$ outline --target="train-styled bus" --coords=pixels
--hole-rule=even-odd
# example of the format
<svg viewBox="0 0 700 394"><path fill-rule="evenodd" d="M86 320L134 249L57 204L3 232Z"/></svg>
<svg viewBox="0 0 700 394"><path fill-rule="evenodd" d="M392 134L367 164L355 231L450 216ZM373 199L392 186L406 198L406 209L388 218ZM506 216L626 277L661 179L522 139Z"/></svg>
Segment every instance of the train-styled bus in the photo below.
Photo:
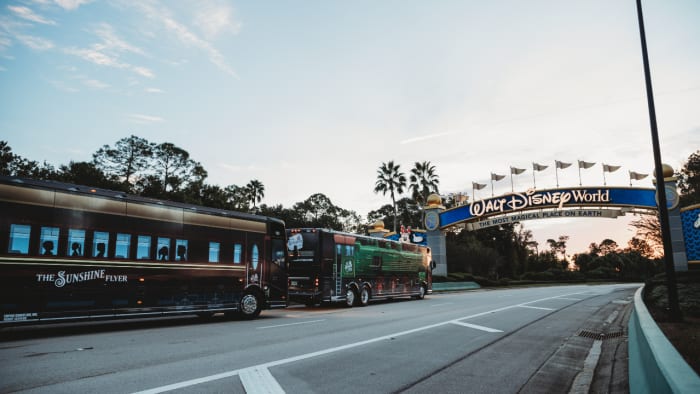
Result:
<svg viewBox="0 0 700 394"><path fill-rule="evenodd" d="M365 306L372 300L388 299L402 297L410 297L421 299L432 292L432 270L436 264L432 261L430 248L415 244L329 230L312 228L287 229L287 238L289 286L288 293L291 301L299 302L309 305L324 303L341 302L350 307L357 305Z"/></svg>
<svg viewBox="0 0 700 394"><path fill-rule="evenodd" d="M146 198L108 190L49 181L41 181L12 177L0 177L0 326L49 322L190 314L206 317L219 312L250 318L257 317L262 309L287 307L287 288L285 230L284 222L273 218Z"/></svg>

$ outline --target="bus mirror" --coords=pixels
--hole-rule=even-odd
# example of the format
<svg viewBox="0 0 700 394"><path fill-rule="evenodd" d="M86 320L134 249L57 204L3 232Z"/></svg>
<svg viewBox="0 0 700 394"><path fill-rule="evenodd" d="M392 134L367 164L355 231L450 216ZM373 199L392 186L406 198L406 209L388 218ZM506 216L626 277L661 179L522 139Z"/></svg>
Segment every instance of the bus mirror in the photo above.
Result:
<svg viewBox="0 0 700 394"><path fill-rule="evenodd" d="M430 266L431 270L435 269L437 265L435 261L433 260L431 260Z"/></svg>

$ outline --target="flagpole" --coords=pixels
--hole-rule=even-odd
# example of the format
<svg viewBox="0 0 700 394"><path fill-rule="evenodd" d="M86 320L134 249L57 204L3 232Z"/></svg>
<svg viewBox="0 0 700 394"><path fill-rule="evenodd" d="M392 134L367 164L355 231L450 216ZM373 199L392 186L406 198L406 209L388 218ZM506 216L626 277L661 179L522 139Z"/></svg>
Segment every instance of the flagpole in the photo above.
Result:
<svg viewBox="0 0 700 394"><path fill-rule="evenodd" d="M629 174L630 183L630 187L632 187L632 171L630 170L628 170Z"/></svg>
<svg viewBox="0 0 700 394"><path fill-rule="evenodd" d="M511 180L511 187L512 193L514 193L513 178L513 170L511 166L511 172L510 176Z"/></svg>
<svg viewBox="0 0 700 394"><path fill-rule="evenodd" d="M557 188L559 187L558 174L558 164L555 159L555 168L556 184Z"/></svg>
<svg viewBox="0 0 700 394"><path fill-rule="evenodd" d="M605 171L606 173L605 168L605 164L603 164L603 172L604 182L604 186L606 186L606 180Z"/></svg>
<svg viewBox="0 0 700 394"><path fill-rule="evenodd" d="M578 164L578 168L579 180L580 181L579 185L582 186L581 173L581 164L579 160Z"/></svg>

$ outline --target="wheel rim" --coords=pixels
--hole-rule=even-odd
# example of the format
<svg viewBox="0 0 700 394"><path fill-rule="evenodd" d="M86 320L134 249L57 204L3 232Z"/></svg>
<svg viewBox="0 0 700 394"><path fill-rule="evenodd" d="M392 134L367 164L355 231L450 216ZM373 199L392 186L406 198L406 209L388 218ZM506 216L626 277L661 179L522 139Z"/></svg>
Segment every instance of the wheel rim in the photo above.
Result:
<svg viewBox="0 0 700 394"><path fill-rule="evenodd" d="M367 288L363 288L362 292L361 293L361 300L362 304L367 304L369 300L369 292Z"/></svg>
<svg viewBox="0 0 700 394"><path fill-rule="evenodd" d="M420 298L424 298L425 294L425 288L426 287L422 286L420 288Z"/></svg>
<svg viewBox="0 0 700 394"><path fill-rule="evenodd" d="M355 294L353 290L352 289L348 289L346 293L346 304L348 305L352 305L354 304Z"/></svg>
<svg viewBox="0 0 700 394"><path fill-rule="evenodd" d="M255 313L258 307L258 303L257 299L254 295L250 294L245 294L241 301L241 311L247 315L251 315Z"/></svg>

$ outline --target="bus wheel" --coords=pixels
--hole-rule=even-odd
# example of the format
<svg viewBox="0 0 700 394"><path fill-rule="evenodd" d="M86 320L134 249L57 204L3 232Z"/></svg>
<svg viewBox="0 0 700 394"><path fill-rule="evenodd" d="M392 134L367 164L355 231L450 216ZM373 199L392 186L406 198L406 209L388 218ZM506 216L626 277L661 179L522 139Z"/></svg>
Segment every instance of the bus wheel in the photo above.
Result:
<svg viewBox="0 0 700 394"><path fill-rule="evenodd" d="M424 285L421 285L419 290L419 294L415 296L416 299L421 300L425 298L426 293L426 289Z"/></svg>
<svg viewBox="0 0 700 394"><path fill-rule="evenodd" d="M240 302L239 311L240 315L245 319L252 319L256 317L260 314L261 310L261 304L259 298L253 293L245 293Z"/></svg>
<svg viewBox="0 0 700 394"><path fill-rule="evenodd" d="M369 304L370 296L370 291L368 287L367 286L363 286L361 291L360 293L359 300L360 306L366 306Z"/></svg>
<svg viewBox="0 0 700 394"><path fill-rule="evenodd" d="M355 304L356 297L356 293L354 289L350 287L349 287L346 292L346 296L345 305L348 307L353 307Z"/></svg>

